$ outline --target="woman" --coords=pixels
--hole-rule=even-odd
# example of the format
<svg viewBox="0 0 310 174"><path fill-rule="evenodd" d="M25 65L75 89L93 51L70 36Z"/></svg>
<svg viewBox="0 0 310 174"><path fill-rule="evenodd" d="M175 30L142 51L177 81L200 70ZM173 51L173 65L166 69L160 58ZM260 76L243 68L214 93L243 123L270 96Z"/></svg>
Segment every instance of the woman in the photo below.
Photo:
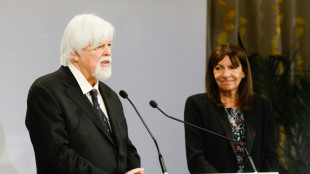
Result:
<svg viewBox="0 0 310 174"><path fill-rule="evenodd" d="M199 94L191 96L187 99L185 109L185 121L196 125L238 141L240 144L229 141L221 137L205 132L199 130L193 127L185 126L186 149L188 168L191 173L223 173L227 172L234 173L253 172L245 151L240 145L241 144L246 147L251 156L258 171L278 171L278 156L276 150L274 132L274 119L273 110L271 104L268 100L253 93L252 80L250 67L247 56L243 50L239 47L231 44L223 44L216 48L208 60L205 80L207 93Z"/></svg>

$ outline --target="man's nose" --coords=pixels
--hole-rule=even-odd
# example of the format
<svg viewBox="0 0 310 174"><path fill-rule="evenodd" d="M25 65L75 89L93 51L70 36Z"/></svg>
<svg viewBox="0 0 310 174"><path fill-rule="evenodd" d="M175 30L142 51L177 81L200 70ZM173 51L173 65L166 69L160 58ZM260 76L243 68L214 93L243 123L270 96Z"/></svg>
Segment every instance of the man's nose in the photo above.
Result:
<svg viewBox="0 0 310 174"><path fill-rule="evenodd" d="M110 58L112 54L111 53L111 48L107 46L105 47L104 47L102 55L105 56L110 56Z"/></svg>

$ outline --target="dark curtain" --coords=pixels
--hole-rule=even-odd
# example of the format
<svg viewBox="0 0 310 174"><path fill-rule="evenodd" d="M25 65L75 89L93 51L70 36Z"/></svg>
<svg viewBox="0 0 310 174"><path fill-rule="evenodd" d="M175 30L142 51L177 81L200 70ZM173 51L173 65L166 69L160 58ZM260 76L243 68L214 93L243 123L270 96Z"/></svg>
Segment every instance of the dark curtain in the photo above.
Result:
<svg viewBox="0 0 310 174"><path fill-rule="evenodd" d="M248 55L251 55L257 53L263 56L270 55L282 55L286 57L291 57L295 56L294 67L296 72L309 72L310 68L310 0L208 0L208 4L207 39L207 53L210 54L213 49L219 44L227 42L231 43L238 44L238 34Z"/></svg>

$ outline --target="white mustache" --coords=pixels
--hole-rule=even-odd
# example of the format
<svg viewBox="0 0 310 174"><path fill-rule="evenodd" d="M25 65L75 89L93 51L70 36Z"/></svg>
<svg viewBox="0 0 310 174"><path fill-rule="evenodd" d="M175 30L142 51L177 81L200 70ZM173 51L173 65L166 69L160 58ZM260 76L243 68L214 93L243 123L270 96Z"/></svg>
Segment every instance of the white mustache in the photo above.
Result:
<svg viewBox="0 0 310 174"><path fill-rule="evenodd" d="M108 61L111 63L112 62L112 58L109 56L102 56L104 57L100 58L99 62Z"/></svg>
<svg viewBox="0 0 310 174"><path fill-rule="evenodd" d="M96 79L102 81L108 79L111 75L112 74L111 67L111 61L112 61L111 57L107 56L102 56L104 57L101 57L97 64L96 68L94 72L92 74ZM105 62L103 61L109 61L109 66L107 67L101 67L100 64L101 62Z"/></svg>

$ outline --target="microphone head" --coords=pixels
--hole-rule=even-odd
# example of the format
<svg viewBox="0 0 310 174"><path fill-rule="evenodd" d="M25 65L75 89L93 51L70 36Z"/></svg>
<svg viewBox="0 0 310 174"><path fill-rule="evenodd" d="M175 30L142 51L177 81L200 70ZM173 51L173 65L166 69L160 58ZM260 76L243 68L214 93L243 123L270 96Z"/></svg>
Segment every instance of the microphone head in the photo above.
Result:
<svg viewBox="0 0 310 174"><path fill-rule="evenodd" d="M157 108L158 107L157 103L153 100L152 99L149 103L153 108Z"/></svg>
<svg viewBox="0 0 310 174"><path fill-rule="evenodd" d="M119 94L122 98L126 98L124 99L128 98L128 94L123 90L121 90L120 92L119 90Z"/></svg>

